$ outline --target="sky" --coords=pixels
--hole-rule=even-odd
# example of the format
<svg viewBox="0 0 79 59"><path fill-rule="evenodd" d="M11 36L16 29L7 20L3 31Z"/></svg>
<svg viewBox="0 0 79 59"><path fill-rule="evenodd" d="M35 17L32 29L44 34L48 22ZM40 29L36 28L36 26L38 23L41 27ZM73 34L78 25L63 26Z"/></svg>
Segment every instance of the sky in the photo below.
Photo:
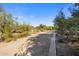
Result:
<svg viewBox="0 0 79 59"><path fill-rule="evenodd" d="M54 25L53 24L53 21L59 10L60 11L63 7L63 12L65 13L66 17L70 16L70 14L68 8L69 8L73 5L72 4L62 3L1 3L3 4L0 3L1 6L3 6L6 12L11 13L14 17L18 17L17 21L21 23L25 23L29 24L29 23L33 25L34 26L38 26L40 24L44 24L50 26Z"/></svg>

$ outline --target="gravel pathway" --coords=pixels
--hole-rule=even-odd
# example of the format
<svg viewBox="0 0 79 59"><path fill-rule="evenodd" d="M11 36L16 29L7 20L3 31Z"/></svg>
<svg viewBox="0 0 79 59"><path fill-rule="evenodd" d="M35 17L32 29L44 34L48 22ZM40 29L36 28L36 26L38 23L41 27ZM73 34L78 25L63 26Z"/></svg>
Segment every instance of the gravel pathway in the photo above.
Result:
<svg viewBox="0 0 79 59"><path fill-rule="evenodd" d="M46 32L48 33L40 34L39 35L35 37L31 37L29 40L33 43L32 44L28 46L32 46L27 49L28 51L27 55L30 51L32 57L33 56L48 56L50 44L50 41L53 35L52 32Z"/></svg>

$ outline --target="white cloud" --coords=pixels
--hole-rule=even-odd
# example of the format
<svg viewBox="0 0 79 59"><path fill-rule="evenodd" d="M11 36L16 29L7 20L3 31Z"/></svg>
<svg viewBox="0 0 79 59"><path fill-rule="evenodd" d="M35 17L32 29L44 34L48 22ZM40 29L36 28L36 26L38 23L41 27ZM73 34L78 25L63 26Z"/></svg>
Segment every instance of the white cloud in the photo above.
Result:
<svg viewBox="0 0 79 59"><path fill-rule="evenodd" d="M19 19L25 19L30 18L28 19L32 18L36 18L33 16L25 16L20 15L16 16L13 17L17 17Z"/></svg>
<svg viewBox="0 0 79 59"><path fill-rule="evenodd" d="M16 16L20 19L26 18L23 16Z"/></svg>
<svg viewBox="0 0 79 59"><path fill-rule="evenodd" d="M18 15L13 17L17 17L17 20L15 20L21 23L25 22L27 20L28 22L28 18L26 16Z"/></svg>
<svg viewBox="0 0 79 59"><path fill-rule="evenodd" d="M28 17L33 18L35 17L31 15L31 16Z"/></svg>

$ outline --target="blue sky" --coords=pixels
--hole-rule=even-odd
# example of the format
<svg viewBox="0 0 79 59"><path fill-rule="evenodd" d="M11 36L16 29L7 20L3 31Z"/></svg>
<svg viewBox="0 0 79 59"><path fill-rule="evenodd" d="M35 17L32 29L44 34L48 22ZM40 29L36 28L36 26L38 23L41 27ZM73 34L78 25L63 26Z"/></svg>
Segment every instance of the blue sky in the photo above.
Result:
<svg viewBox="0 0 79 59"><path fill-rule="evenodd" d="M63 8L63 10L66 15L67 16L65 17L70 16L68 9L68 8L72 6L72 4L62 3L3 3L5 4L0 4L2 6L3 6L6 11L7 12L11 13L14 17L18 17L18 18L17 22L18 20L21 24L22 22L26 23L30 23L34 26L36 26L40 24L50 25L54 25L53 24L52 22L55 17L60 9Z"/></svg>

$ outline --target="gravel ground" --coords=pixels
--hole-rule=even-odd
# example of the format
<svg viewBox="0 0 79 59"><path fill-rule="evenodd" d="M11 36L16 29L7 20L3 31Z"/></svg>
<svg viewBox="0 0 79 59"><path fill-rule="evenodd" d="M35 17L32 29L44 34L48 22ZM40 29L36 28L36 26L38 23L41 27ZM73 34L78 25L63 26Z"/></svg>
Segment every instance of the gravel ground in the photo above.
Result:
<svg viewBox="0 0 79 59"><path fill-rule="evenodd" d="M53 35L49 33L46 33L42 34L37 35L39 36L29 38L29 40L33 43L29 45L30 47L26 50L28 51L27 54L30 52L31 54L31 56L48 56L50 44L50 40L52 39L50 39L52 36Z"/></svg>

